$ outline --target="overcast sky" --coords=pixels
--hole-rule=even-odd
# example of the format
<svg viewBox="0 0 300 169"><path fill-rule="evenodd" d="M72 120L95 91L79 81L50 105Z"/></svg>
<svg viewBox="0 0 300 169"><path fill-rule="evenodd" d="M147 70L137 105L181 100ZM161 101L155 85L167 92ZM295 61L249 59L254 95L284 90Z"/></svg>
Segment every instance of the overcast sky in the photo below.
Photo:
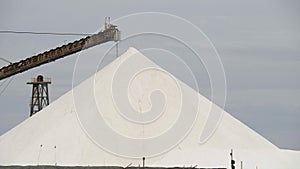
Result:
<svg viewBox="0 0 300 169"><path fill-rule="evenodd" d="M2 0L0 4L0 30L51 32L93 33L99 30L103 23L105 16L110 16L113 20L131 14L139 12L163 12L178 16L186 19L202 30L212 42L216 48L222 61L226 75L227 87L227 97L225 108L228 112L265 137L279 147L300 150L300 12L300 2L296 0L267 0L263 1L259 0L243 1L238 0L220 1L184 1L180 2L166 1L91 1L22 1ZM53 83L50 88L51 96L51 101L53 101L72 88L72 75L76 57L72 55L63 59L14 76L13 80L0 96L0 134L4 133L29 117L29 105L31 90L31 86L26 85L27 81L39 74L52 78ZM80 38L82 36L61 36L6 34L0 34L0 57L13 61L17 61L27 57ZM203 87L199 92L209 97L208 85L204 83L205 76L196 78ZM119 27L126 37L132 25L120 22ZM121 53L127 46L142 47L136 42L142 42L138 40L129 41L121 47ZM180 71L174 74L187 83L189 82ZM1 80L0 93L4 88L9 80ZM113 43L103 45L104 49L108 49ZM155 42L155 36L149 39L149 43ZM0 67L8 64L0 60ZM191 36L191 32L184 32L187 36ZM135 24L143 24L138 19ZM143 22L152 23L150 19ZM107 60L113 60L113 57Z"/></svg>

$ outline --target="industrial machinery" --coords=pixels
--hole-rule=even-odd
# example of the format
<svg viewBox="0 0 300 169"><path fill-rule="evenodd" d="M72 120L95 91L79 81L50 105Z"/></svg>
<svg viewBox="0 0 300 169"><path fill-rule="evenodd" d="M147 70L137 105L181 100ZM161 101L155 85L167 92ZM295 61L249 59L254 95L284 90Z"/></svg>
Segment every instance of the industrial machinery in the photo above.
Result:
<svg viewBox="0 0 300 169"><path fill-rule="evenodd" d="M42 53L32 56L18 62L11 63L7 66L0 68L0 80L7 78L14 75L25 71L44 64L60 59L68 55L73 54L82 50L84 50L94 46L100 44L110 41L114 41L116 42L120 40L120 31L118 30L116 25L110 24L110 18L106 16L105 21L104 30L96 34L91 35L81 39ZM48 84L52 84L51 83L50 79L46 79L40 75L36 78L32 78L31 82L26 83L33 86L32 92L32 96L30 106L30 117L36 113L49 104L49 99Z"/></svg>
<svg viewBox="0 0 300 169"><path fill-rule="evenodd" d="M30 116L34 115L36 113L45 107L49 105L49 99L48 84L51 84L51 81L48 77L47 79L42 76L43 75L38 75L37 78L34 78L29 82L26 83L29 84L33 86L32 92L32 96L30 106Z"/></svg>
<svg viewBox="0 0 300 169"><path fill-rule="evenodd" d="M104 30L96 34L91 35L81 39L56 48L27 58L18 62L12 63L7 66L1 68L0 71L0 80L7 78L14 75L25 71L30 69L62 58L80 51L94 46L100 44L110 41L119 41L120 39L120 31L118 30L116 25L114 25L110 24L110 19L111 18L107 17L105 19L105 23Z"/></svg>

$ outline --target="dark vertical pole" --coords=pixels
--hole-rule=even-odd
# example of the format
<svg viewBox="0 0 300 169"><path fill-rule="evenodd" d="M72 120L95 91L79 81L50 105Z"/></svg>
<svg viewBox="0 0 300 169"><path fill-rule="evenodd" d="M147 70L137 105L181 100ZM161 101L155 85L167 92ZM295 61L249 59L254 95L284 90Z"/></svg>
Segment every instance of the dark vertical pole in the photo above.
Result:
<svg viewBox="0 0 300 169"><path fill-rule="evenodd" d="M145 166L145 157L142 158L143 162L143 169Z"/></svg>
<svg viewBox="0 0 300 169"><path fill-rule="evenodd" d="M38 110L36 111L40 111L41 109L41 97L40 97L42 93L41 89L41 85L39 84L37 84L37 92L38 90L36 97L36 98L38 102L37 105L38 103Z"/></svg>
<svg viewBox="0 0 300 169"><path fill-rule="evenodd" d="M42 149L42 145L43 147L42 143L40 146L40 150L39 151L37 164L39 167L39 162Z"/></svg>
<svg viewBox="0 0 300 169"><path fill-rule="evenodd" d="M48 88L48 84L44 84L46 85L46 105L49 105L49 95Z"/></svg>
<svg viewBox="0 0 300 169"><path fill-rule="evenodd" d="M33 114L33 109L34 105L33 107L34 103L34 95L35 91L33 86L32 93L31 101L30 108L30 116L34 115Z"/></svg>
<svg viewBox="0 0 300 169"><path fill-rule="evenodd" d="M233 150L232 148L230 153L231 159L231 169L235 169L235 162L233 158Z"/></svg>
<svg viewBox="0 0 300 169"><path fill-rule="evenodd" d="M55 167L57 165L56 152L56 148L57 148L55 144L54 148L55 152Z"/></svg>

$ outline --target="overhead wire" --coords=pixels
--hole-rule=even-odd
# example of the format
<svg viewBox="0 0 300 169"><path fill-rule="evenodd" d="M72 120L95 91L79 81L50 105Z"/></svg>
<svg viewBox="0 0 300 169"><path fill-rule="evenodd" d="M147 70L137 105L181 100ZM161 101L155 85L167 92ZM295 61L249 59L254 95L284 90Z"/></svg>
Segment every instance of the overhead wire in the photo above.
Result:
<svg viewBox="0 0 300 169"><path fill-rule="evenodd" d="M11 82L13 78L11 78L4 88L1 90L0 95L1 96L4 92ZM1 60L11 64L13 63L4 58L0 57ZM8 79L6 79L0 84L0 88L1 87L6 83Z"/></svg>
<svg viewBox="0 0 300 169"><path fill-rule="evenodd" d="M10 79L6 85L7 86L3 86L5 87L1 90L0 95L1 96L5 91L10 84L14 78L14 76L11 78ZM6 81L5 81L0 85L2 86Z"/></svg>
<svg viewBox="0 0 300 169"><path fill-rule="evenodd" d="M42 32L28 31L24 31L6 30L0 30L0 34L24 34L41 35L47 35L64 36L89 36L94 34L88 33L78 33L60 32ZM0 97L2 95L11 83L13 81L14 77L13 75L12 79L11 77L8 82L1 91L0 93ZM1 87L6 83L8 79L7 79L1 83L0 86ZM3 58L0 58L2 60L7 62L11 64L11 62Z"/></svg>
<svg viewBox="0 0 300 169"><path fill-rule="evenodd" d="M0 85L0 87L4 85L4 83L9 79L5 79Z"/></svg>
<svg viewBox="0 0 300 169"><path fill-rule="evenodd" d="M13 63L4 58L0 57L0 60L4 61L11 64Z"/></svg>
<svg viewBox="0 0 300 169"><path fill-rule="evenodd" d="M3 34L25 34L42 35L50 35L67 36L88 36L93 34L90 33L76 33L60 32L43 32L27 31L23 31L7 30L0 30L0 33Z"/></svg>

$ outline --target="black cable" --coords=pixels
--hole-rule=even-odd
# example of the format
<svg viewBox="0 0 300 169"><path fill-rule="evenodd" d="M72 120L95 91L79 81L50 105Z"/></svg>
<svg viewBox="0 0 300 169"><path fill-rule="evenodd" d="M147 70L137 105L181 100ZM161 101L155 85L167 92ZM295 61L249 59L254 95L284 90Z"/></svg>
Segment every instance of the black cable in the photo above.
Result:
<svg viewBox="0 0 300 169"><path fill-rule="evenodd" d="M3 86L8 79L5 79L0 85L0 87Z"/></svg>
<svg viewBox="0 0 300 169"><path fill-rule="evenodd" d="M6 89L10 84L14 78L14 76L13 76L6 85L0 93L0 96L4 93ZM3 84L2 83L2 85L3 85Z"/></svg>
<svg viewBox="0 0 300 169"><path fill-rule="evenodd" d="M4 61L11 64L13 63L4 58L0 57L0 60Z"/></svg>
<svg viewBox="0 0 300 169"><path fill-rule="evenodd" d="M41 32L25 31L20 31L4 30L0 30L0 33L5 34L27 34L42 35L55 35L70 36L88 36L93 34L87 33L68 33L52 32Z"/></svg>

